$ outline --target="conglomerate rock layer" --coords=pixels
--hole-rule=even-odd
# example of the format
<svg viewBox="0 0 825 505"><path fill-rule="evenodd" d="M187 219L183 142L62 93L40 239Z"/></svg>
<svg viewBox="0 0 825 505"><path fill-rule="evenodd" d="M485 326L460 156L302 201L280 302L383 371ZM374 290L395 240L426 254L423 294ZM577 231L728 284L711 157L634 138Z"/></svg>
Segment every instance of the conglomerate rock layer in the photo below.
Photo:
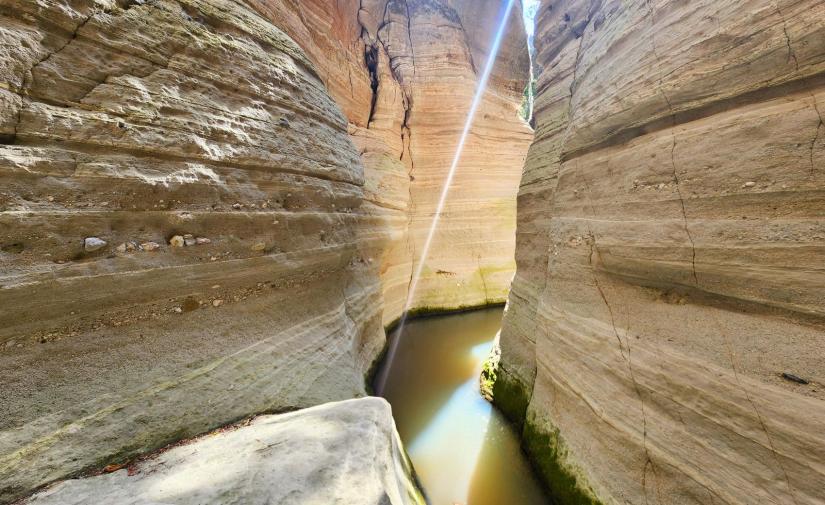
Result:
<svg viewBox="0 0 825 505"><path fill-rule="evenodd" d="M416 253L420 249L494 31L502 1L416 0L403 1L179 0L0 0L0 447L0 502L7 502L45 484L86 469L105 466L256 413L296 409L367 394L364 379L385 345L384 326L400 316ZM531 132L515 115L529 68L520 18L514 14L493 79L483 102L415 306L445 309L503 300L512 271L515 234L514 196Z"/></svg>
<svg viewBox="0 0 825 505"><path fill-rule="evenodd" d="M566 0L541 3L536 39L539 75L536 108L536 137L529 152L518 199L517 270L501 337L502 357L495 401L524 424L523 440L561 503L706 504L817 504L825 502L825 269L825 4L819 1Z"/></svg>
<svg viewBox="0 0 825 505"><path fill-rule="evenodd" d="M117 461L254 413L303 407L365 394L364 377L384 345L379 277L364 252L382 237L363 225L363 165L347 133L347 122L302 50L283 32L248 7L235 2L158 0L149 2L7 0L0 3L2 95L0 162L0 240L3 264L0 294L0 409L0 502L84 468Z"/></svg>

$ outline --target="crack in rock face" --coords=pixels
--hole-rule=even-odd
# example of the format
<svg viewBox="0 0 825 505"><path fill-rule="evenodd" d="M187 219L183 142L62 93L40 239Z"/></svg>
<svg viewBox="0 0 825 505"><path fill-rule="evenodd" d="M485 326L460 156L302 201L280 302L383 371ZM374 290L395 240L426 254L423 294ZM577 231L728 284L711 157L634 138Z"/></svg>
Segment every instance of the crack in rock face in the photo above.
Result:
<svg viewBox="0 0 825 505"><path fill-rule="evenodd" d="M488 52L501 0L477 2L421 0L182 2L175 0L103 0L47 3L13 1L0 20L4 86L0 86L0 306L0 503L10 502L62 477L122 466L138 456L258 413L291 410L366 395L365 382L386 343L385 327L399 317L426 226L478 82L473 61ZM415 304L417 308L444 310L505 301L514 270L515 196L532 130L515 114L528 79L529 59L523 27L516 16L511 25L456 182L462 189L453 195ZM420 498L392 496L390 483L367 483L388 492L390 503L418 503ZM402 467L384 477L410 480Z"/></svg>
<svg viewBox="0 0 825 505"><path fill-rule="evenodd" d="M523 440L549 488L561 503L819 503L825 496L813 483L824 478L812 455L825 452L822 421L825 407L821 377L824 281L819 266L822 222L818 204L805 195L821 191L825 182L816 164L821 147L823 82L825 21L806 22L825 11L817 2L773 2L768 9L756 9L745 2L642 2L637 5L573 0L542 4L536 26L536 135L524 168L518 208L517 268L501 335L501 357L494 401L523 428ZM722 460L742 463L734 471Z"/></svg>
<svg viewBox="0 0 825 505"><path fill-rule="evenodd" d="M520 16L511 19L428 258L418 259L478 83L476 62L487 61L503 0L248 0L104 0L61 2L6 1L0 19L0 263L0 503L10 503L61 478L110 468L106 475L49 489L82 489L97 496L116 480L128 488L138 456L263 412L279 413L367 395L366 381L387 344L385 329L401 317L416 269L423 272L410 308L421 312L451 310L507 301L493 398L515 424L546 486L560 503L698 503L815 505L823 502L825 298L822 152L825 87L825 3L817 0L619 2L612 0L542 1L536 25L534 132L517 114L532 65ZM359 400L289 424L290 437L243 445L265 461L293 438L306 446L348 446L360 426L383 463L379 474L328 468L350 491L323 485L323 492L369 491L374 503L421 503L385 405ZM210 478L207 487L219 494L234 484ZM210 445L228 459L241 455ZM255 425L282 425L278 416Z"/></svg>

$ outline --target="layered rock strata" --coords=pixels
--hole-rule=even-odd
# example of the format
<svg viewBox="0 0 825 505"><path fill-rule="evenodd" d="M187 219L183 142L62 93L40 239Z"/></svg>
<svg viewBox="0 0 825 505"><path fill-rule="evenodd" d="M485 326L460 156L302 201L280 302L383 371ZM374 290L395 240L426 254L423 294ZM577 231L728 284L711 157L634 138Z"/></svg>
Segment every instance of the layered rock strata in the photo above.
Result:
<svg viewBox="0 0 825 505"><path fill-rule="evenodd" d="M379 398L363 398L318 406L292 413L273 416L262 416L237 429L213 434L108 474L60 483L24 502L33 505L77 505L95 503L141 504L160 503L181 505L210 503L283 504L299 503L357 505L421 505L425 502L412 477L412 469L396 432L389 404Z"/></svg>
<svg viewBox="0 0 825 505"><path fill-rule="evenodd" d="M764 504L812 504L825 502L825 377L823 373L825 216L825 5L815 1L632 2L567 0L541 3L536 40L539 75L536 109L537 135L528 155L519 194L516 275L501 337L501 370L495 388L496 402L523 424L525 443L561 503Z"/></svg>
<svg viewBox="0 0 825 505"><path fill-rule="evenodd" d="M37 2L7 0L0 5L2 32L3 115L0 154L0 241L3 265L0 310L0 502L85 468L108 464L255 413L298 408L365 394L364 377L384 345L378 264L369 264L367 250L375 249L383 234L369 231L367 213L362 209L364 176L360 158L347 133L347 122L303 51L283 32L243 3L216 1L115 2L111 1Z"/></svg>
<svg viewBox="0 0 825 505"><path fill-rule="evenodd" d="M285 28L306 51L349 120L349 131L365 165L365 206L374 220L371 228L385 230L388 245L370 255L380 267L385 304L384 321L387 326L401 315L414 268L422 250L475 91L479 73L483 70L505 4L500 0L351 0L339 2L270 2L258 0L250 3L275 24ZM533 134L517 113L529 73L529 61L523 24L517 8L510 19L500 55L472 130L411 308L419 310L452 309L505 301L514 270L515 200L521 167Z"/></svg>
<svg viewBox="0 0 825 505"><path fill-rule="evenodd" d="M288 410L365 395L364 378L386 342L382 328L400 315L415 258L425 234L483 62L490 45L501 1L357 1L211 0L0 0L0 261L0 502L9 501L45 484L89 468L102 467L256 413ZM475 128L415 305L426 308L451 308L503 300L512 271L515 223L513 197L530 132L515 114L528 71L521 19L514 16Z"/></svg>

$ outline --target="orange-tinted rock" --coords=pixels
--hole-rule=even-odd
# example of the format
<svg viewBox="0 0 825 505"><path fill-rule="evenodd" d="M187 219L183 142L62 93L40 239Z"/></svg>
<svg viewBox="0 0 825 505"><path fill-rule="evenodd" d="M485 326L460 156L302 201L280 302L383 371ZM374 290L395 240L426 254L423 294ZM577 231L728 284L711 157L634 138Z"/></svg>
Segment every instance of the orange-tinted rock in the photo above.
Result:
<svg viewBox="0 0 825 505"><path fill-rule="evenodd" d="M384 321L388 324L401 315L415 262L420 254L475 91L478 76L483 70L504 3L499 0L472 1L378 0L350 2L308 1L290 8L289 2L257 1L252 4L275 23L301 18L302 24L286 23L288 31L314 61L330 91L349 119L350 134L361 154L365 167L367 205L375 221L372 232L382 231L387 245L370 253L380 264L385 302ZM516 114L530 70L523 24L516 8L509 21L507 34L495 69L470 135L411 309L446 309L504 301L514 269L515 196L521 167L532 132Z"/></svg>
<svg viewBox="0 0 825 505"><path fill-rule="evenodd" d="M0 261L0 501L7 501L45 483L91 467L122 464L125 458L258 412L297 408L366 394L364 378L386 342L382 326L399 315L416 253L454 150L492 32L499 1L479 2L270 0L224 1L6 0L0 10ZM446 308L503 299L513 266L514 200L520 166L531 133L515 115L528 69L520 19L514 16L502 60L485 100L443 224L451 239L436 242L417 305Z"/></svg>
<svg viewBox="0 0 825 505"><path fill-rule="evenodd" d="M297 408L366 395L364 378L385 343L378 267L359 260L373 239L371 213L364 209L364 169L343 115L302 50L280 29L237 1L36 2L4 1L0 13L2 99L0 168L0 502L6 502L44 484L91 467L102 467L259 412Z"/></svg>

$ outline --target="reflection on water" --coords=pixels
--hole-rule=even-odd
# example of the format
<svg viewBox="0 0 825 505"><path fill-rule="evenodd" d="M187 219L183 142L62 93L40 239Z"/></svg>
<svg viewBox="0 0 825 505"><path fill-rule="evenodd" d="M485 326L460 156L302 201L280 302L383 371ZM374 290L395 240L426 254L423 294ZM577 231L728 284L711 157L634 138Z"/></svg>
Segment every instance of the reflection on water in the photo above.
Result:
<svg viewBox="0 0 825 505"><path fill-rule="evenodd" d="M413 321L408 323L398 343L397 354L388 375L383 395L391 402L398 429L428 495L433 505L534 505L547 503L531 470L520 450L516 433L497 410L481 397L478 390L478 378L483 360L487 357L501 322L502 309L498 308Z"/></svg>

